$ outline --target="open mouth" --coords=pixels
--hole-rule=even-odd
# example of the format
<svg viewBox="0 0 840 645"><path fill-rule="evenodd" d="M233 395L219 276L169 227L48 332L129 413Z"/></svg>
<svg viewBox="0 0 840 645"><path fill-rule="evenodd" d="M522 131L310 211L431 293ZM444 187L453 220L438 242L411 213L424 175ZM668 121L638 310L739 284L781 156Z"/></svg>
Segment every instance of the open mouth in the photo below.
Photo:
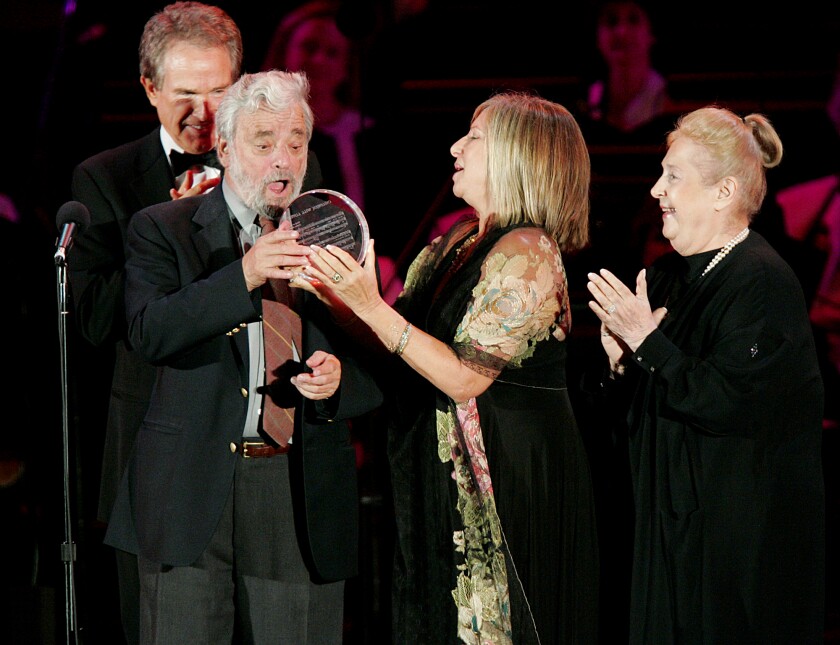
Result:
<svg viewBox="0 0 840 645"><path fill-rule="evenodd" d="M290 181L283 179L279 180L276 180L268 183L268 187L272 192L281 193L285 191L289 185Z"/></svg>

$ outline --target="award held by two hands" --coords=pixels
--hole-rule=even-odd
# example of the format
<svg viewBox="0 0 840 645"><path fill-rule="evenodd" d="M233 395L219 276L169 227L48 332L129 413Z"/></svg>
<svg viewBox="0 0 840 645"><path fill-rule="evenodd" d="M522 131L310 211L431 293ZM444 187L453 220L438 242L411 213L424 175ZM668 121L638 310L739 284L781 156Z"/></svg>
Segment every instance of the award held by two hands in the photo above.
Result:
<svg viewBox="0 0 840 645"><path fill-rule="evenodd" d="M354 257L359 264L363 263L369 240L369 231L366 219L359 206L347 196L339 192L326 189L315 189L303 193L296 198L282 214L280 221L288 220L291 224L292 228L300 233L299 243L305 245L316 245L323 248L327 245L339 247Z"/></svg>

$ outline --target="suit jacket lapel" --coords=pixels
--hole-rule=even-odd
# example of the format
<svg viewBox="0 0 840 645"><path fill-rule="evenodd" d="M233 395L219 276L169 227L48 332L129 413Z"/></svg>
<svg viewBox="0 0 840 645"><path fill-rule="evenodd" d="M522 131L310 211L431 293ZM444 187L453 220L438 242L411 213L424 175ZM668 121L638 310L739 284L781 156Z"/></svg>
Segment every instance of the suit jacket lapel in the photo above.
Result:
<svg viewBox="0 0 840 645"><path fill-rule="evenodd" d="M193 241L204 269L203 273L210 274L238 260L240 255L237 247L238 241L235 237L228 209L220 185L204 196L192 199L200 199L201 203L193 216L196 231L193 235ZM246 383L249 351L247 333L232 333L233 345L240 354L238 358Z"/></svg>
<svg viewBox="0 0 840 645"><path fill-rule="evenodd" d="M174 179L171 168L164 152L160 139L160 128L158 127L145 137L136 159L136 174L130 185L141 206L144 207L170 200L169 190L174 186Z"/></svg>
<svg viewBox="0 0 840 645"><path fill-rule="evenodd" d="M239 256L230 216L221 188L216 188L204 196L195 198L201 201L193 216L193 222L196 228L193 239L202 262L209 274L236 260Z"/></svg>

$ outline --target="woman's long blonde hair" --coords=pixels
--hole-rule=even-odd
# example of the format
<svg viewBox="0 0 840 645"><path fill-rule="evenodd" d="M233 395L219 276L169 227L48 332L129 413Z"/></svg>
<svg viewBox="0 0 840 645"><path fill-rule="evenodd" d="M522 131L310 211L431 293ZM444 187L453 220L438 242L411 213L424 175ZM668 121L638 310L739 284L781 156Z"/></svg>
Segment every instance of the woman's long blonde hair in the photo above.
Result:
<svg viewBox="0 0 840 645"><path fill-rule="evenodd" d="M579 126L570 112L561 105L530 94L519 92L505 92L492 97L477 107L473 119L486 112L487 126L487 171L488 189L497 210L491 214L491 225L504 226L517 223L530 223L544 228L556 241L561 251L577 250L586 245L589 239L590 183L591 174L589 154Z"/></svg>

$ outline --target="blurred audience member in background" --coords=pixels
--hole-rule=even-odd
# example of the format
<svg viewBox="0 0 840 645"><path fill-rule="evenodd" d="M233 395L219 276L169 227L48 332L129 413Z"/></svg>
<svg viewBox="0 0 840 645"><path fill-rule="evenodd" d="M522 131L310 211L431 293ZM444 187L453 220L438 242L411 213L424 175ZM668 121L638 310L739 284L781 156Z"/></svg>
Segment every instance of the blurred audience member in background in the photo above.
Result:
<svg viewBox="0 0 840 645"><path fill-rule="evenodd" d="M833 164L825 169L829 172L783 188L776 193L776 201L782 212L785 231L792 242L791 247L797 250L795 255L797 272L809 303L809 312L818 347L822 370L827 392L836 392L840 386L840 161L835 154ZM840 59L838 59L834 80L826 108L828 119L835 129L834 150L838 150L840 139ZM840 419L840 399L831 396L826 398L826 424L835 429ZM827 140L825 146L831 148Z"/></svg>
<svg viewBox="0 0 840 645"><path fill-rule="evenodd" d="M589 120L622 133L630 133L649 123L669 110L672 103L668 94L666 78L652 66L652 50L656 41L650 15L643 4L635 0L612 0L602 4L598 12L596 32L597 47L604 64L603 76L589 86L584 111Z"/></svg>
<svg viewBox="0 0 840 645"><path fill-rule="evenodd" d="M599 63L594 72L585 72L584 77L594 79L577 103L581 126L591 154L593 175L592 208L592 242L579 261L570 267L572 285L583 290L586 273L607 263L626 281L632 280L639 265L649 262L668 248L659 231L659 217L647 189L657 175L662 137L673 125L666 78L653 67L652 54L656 40L651 16L646 3L636 0L607 0L594 8L594 41Z"/></svg>
<svg viewBox="0 0 840 645"><path fill-rule="evenodd" d="M398 250L393 247L395 234L390 232L399 226L399 221L385 220L392 208L377 198L376 192L386 190L385 186L377 186L372 170L381 170L381 158L376 158L377 134L373 118L362 112L359 72L359 46L343 30L344 4L337 0L314 0L300 5L285 16L277 26L262 65L263 70L275 69L306 72L311 87L310 104L316 119L310 147L317 154L323 177L323 187L341 192L350 197L365 213L382 254L379 259L383 285L392 303L402 286L392 256Z"/></svg>
<svg viewBox="0 0 840 645"><path fill-rule="evenodd" d="M336 0L315 0L303 4L286 15L278 25L262 65L263 70L274 69L305 72L311 87L310 103L315 115L315 128L311 145L318 155L324 180L324 187L343 192L365 210L364 171L360 152L364 145L359 141L373 124L372 119L362 114L359 108L359 88L354 43L341 31L337 20L342 3Z"/></svg>

